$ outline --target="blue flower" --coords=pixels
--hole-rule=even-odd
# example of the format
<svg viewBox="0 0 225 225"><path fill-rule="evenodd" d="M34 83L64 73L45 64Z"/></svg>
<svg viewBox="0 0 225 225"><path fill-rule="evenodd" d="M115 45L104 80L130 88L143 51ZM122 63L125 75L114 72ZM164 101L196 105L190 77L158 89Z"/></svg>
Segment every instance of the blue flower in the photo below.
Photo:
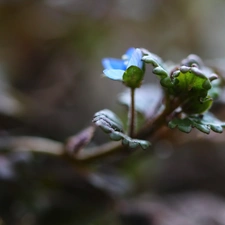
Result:
<svg viewBox="0 0 225 225"><path fill-rule="evenodd" d="M110 58L105 58L102 60L102 64L105 69L103 72L105 76L113 80L123 81L123 76L125 72L126 71L132 66L134 66L140 68L141 70L143 69L143 65L142 56L143 56L142 51L138 48L129 48L126 53L122 56L122 59Z"/></svg>
<svg viewBox="0 0 225 225"><path fill-rule="evenodd" d="M123 55L121 59L113 58L105 58L102 60L102 64L105 70L106 69L117 69L126 70L126 65L127 67L128 62L132 55L135 50L135 48L129 48L125 54Z"/></svg>

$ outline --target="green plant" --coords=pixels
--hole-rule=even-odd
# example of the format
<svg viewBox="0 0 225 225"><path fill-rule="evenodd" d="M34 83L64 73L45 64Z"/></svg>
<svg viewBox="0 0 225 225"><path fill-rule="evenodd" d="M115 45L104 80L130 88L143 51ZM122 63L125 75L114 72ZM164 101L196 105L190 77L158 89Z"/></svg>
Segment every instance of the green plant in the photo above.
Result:
<svg viewBox="0 0 225 225"><path fill-rule="evenodd" d="M119 118L115 113L106 108L95 113L90 126L71 137L64 143L54 141L44 138L23 136L17 137L10 136L0 138L0 147L9 158L6 165L6 174L16 185L9 185L14 191L16 198L12 200L12 205L18 202L18 196L28 200L22 202L24 210L39 218L39 214L47 216L42 219L47 222L49 215L52 215L52 208L55 203L51 204L51 196L58 192L57 197L61 196L60 201L65 198L59 194L65 187L65 196L67 196L67 202L72 202L71 211L67 214L67 205L59 203L55 210L59 207L60 214L52 216L62 220L57 223L64 224L69 215L79 221L92 221L95 216L87 218L90 212L95 214L98 210L102 213L106 203L111 202L111 191L116 186L110 187L111 183L106 181L99 175L94 162L98 161L97 165L106 162L109 156L116 156L119 160L121 155L128 156L137 149L144 149L147 153L156 143L154 137L163 138L163 128L167 127L166 131L176 128L183 132L188 133L194 128L208 135L212 131L222 134L225 123L217 119L210 110L215 100L220 96L224 84L222 76L215 74L213 68L206 66L198 56L190 55L178 64L163 61L160 57L143 48L130 48L121 59L107 58L102 60L105 77L118 82L122 82L127 89L119 95L119 102L128 108L126 122ZM91 142L98 126L112 139L104 144L92 147ZM133 168L128 167L127 171L134 176L140 172L133 171L146 164L135 156L135 162L131 158ZM146 84L143 79L147 76L156 76L160 79L158 83ZM71 186L71 179L76 188L68 189L75 191L73 200L68 197L67 185ZM35 153L39 153L31 160L29 154L27 159L20 158L26 151ZM48 199L44 210L36 204L39 199ZM18 180L13 178L14 174L12 167L18 161ZM37 183L33 184L33 189L27 193L26 189L30 181L40 179ZM45 162L46 168L40 168L41 161L35 164L36 156ZM96 204L102 197L107 200L102 202L102 208L97 210ZM2 207L8 212L11 207L10 203L6 208L3 201ZM18 160L13 158L12 151L17 154ZM98 197L94 201L90 201L96 193ZM43 192L34 191L43 186ZM4 193L11 195L7 188ZM68 180L63 177L69 173ZM17 188L19 180L22 187ZM153 71L147 74L147 68ZM61 165L66 171L61 172ZM3 156L3 163L7 157ZM61 216L63 209L65 216ZM14 214L10 212L9 218ZM15 221L19 218L15 215ZM90 203L94 204L88 208ZM141 117L141 122L137 122ZM74 198L76 203L74 208Z"/></svg>
<svg viewBox="0 0 225 225"><path fill-rule="evenodd" d="M122 140L123 145L129 145L130 148L135 148L139 145L144 149L149 147L150 143L141 139L150 139L153 134L159 130L161 126L168 125L171 129L176 127L183 132L188 133L194 128L204 133L209 134L211 130L218 133L222 133L225 123L220 121L209 111L214 101L219 95L222 87L222 83L220 77L214 73L213 69L204 65L203 61L197 55L190 55L179 64L174 64L170 62L165 62L158 56L145 49L138 49L130 48L127 52L121 59L115 59L109 58L103 59L103 65L106 69L102 72L110 79L123 82L130 90L130 95L126 92L120 100L122 103L127 105L129 109L128 117L129 123L128 132L123 134L122 124L118 117L112 112L108 110L101 111L95 114L93 121L97 126L101 127L104 132L108 133L111 139L115 141ZM147 89L142 83L145 71L145 64L149 64L153 67L152 71L159 79L161 87L156 85L149 85ZM135 132L135 111L137 110L145 116L145 121L143 125L139 130ZM135 97L135 90L138 88L142 89L144 86L145 92L139 91ZM148 112L149 108L151 112Z"/></svg>
<svg viewBox="0 0 225 225"><path fill-rule="evenodd" d="M128 107L128 129L124 131L124 125L120 118L108 108L95 113L93 118L92 125L74 136L69 138L65 145L60 143L56 149L47 148L43 144L43 150L32 148L32 151L41 151L52 154L59 155L65 155L71 157L78 162L87 162L105 157L129 149L134 149L140 147L147 150L151 145L150 141L152 136L159 131L162 126L167 126L172 129L177 127L182 132L188 133L194 128L204 133L209 134L211 130L218 133L222 133L225 123L217 119L210 111L213 101L218 98L223 87L222 78L214 72L213 68L207 67L198 56L193 54L184 59L178 64L163 61L160 57L142 48L130 48L120 59L108 58L104 58L102 62L104 69L103 73L109 79L121 82L128 88L119 97L120 102ZM92 140L96 127L100 127L104 132L108 134L111 141L105 144L85 149L88 143ZM148 76L156 75L159 79L159 84L143 84L145 73L145 69L148 64L152 68L152 72ZM136 129L136 122L137 112L144 117L143 123ZM34 146L36 142L35 138L27 138L30 144L33 140Z"/></svg>

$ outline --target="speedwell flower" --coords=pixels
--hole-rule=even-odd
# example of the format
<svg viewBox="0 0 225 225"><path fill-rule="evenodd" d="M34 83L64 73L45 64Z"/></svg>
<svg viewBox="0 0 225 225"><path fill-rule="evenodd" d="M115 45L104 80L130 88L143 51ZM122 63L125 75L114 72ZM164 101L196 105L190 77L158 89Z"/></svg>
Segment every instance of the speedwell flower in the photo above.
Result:
<svg viewBox="0 0 225 225"><path fill-rule="evenodd" d="M113 80L121 81L127 86L133 88L139 87L141 84L144 75L143 66L142 55L143 57L142 51L138 48L130 48L121 59L107 58L102 59L102 63L105 69L103 72L105 76Z"/></svg>
<svg viewBox="0 0 225 225"><path fill-rule="evenodd" d="M128 62L130 59L132 55L135 50L135 48L129 48L126 52L122 57L121 59L115 58L103 58L102 63L102 64L105 70L106 69L117 69L126 70L126 69Z"/></svg>

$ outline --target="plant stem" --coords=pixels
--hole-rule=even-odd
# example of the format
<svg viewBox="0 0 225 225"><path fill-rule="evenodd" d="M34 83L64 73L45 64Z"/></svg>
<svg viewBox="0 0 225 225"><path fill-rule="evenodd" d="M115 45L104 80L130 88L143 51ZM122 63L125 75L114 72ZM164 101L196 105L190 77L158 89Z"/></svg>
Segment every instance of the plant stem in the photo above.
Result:
<svg viewBox="0 0 225 225"><path fill-rule="evenodd" d="M64 144L60 142L54 141L46 138L25 136L15 137L10 136L12 137L0 137L0 149L7 149L16 151L29 152L36 152L48 154L53 155L60 156L64 154Z"/></svg>
<svg viewBox="0 0 225 225"><path fill-rule="evenodd" d="M129 125L128 130L129 128L129 133L128 133L130 137L133 137L134 136L135 124L136 120L135 122L135 88L131 88L131 103L130 105L128 119L129 117Z"/></svg>
<svg viewBox="0 0 225 225"><path fill-rule="evenodd" d="M152 136L152 134L156 132L159 128L167 123L168 118L174 111L176 109L181 105L181 102L179 100L175 99L172 105L167 105L163 112L154 119L146 123L145 126L140 129L135 138L142 139L144 139L148 137Z"/></svg>
<svg viewBox="0 0 225 225"><path fill-rule="evenodd" d="M8 149L20 151L29 151L34 152L45 153L61 157L67 155L65 151L65 147L63 143L58 142L43 138L31 137L11 137L7 138L0 138L0 149ZM173 113L175 109L181 105L181 102L174 100L172 106L164 109L164 111L151 121L148 122L137 134L133 135L134 129L135 116L134 107L134 99L130 102L132 102L130 123L132 125L130 130L130 134L132 134L134 138L142 139L151 137L161 126L165 125L169 116ZM89 148L85 150L81 151L74 155L74 157L68 156L77 163L89 163L93 161L98 160L117 153L127 149L119 142L110 142L100 146ZM134 89L132 92L134 98Z"/></svg>

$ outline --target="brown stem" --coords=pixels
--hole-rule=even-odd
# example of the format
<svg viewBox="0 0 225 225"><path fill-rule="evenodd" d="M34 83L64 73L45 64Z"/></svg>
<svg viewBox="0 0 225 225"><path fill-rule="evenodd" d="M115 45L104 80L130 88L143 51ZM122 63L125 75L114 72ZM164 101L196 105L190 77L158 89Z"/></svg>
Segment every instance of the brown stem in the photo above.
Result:
<svg viewBox="0 0 225 225"><path fill-rule="evenodd" d="M134 137L140 139L144 139L151 136L157 131L158 131L161 126L166 125L167 119L174 111L176 109L181 105L180 101L179 101L175 99L172 103L171 107L165 108L165 110L153 120L148 122ZM76 156L76 159L82 161L86 161L90 162L90 161L102 158L127 149L121 143L115 142L110 143L112 142L96 147L96 150L92 149L92 151L82 151L81 150L80 155Z"/></svg>
<svg viewBox="0 0 225 225"><path fill-rule="evenodd" d="M58 156L65 156L65 149L64 151L65 146L61 143L50 140L49 139L33 137L12 137L8 138L0 138L0 148L7 149L22 151L29 151L45 153ZM89 162L101 159L114 154L120 152L127 150L127 147L122 145L120 142L111 142L98 146L93 148L85 149L74 155L74 160L78 162ZM175 109L182 104L178 101L173 101L172 107L167 108L159 115L154 119L146 124L134 137L136 138L143 139L148 138L154 134L160 127L166 124L168 116L169 116L173 113ZM132 122L134 122L134 117Z"/></svg>
<svg viewBox="0 0 225 225"><path fill-rule="evenodd" d="M135 124L136 120L135 122L135 88L131 88L131 103L130 105L128 119L129 117L129 136L132 137L134 136Z"/></svg>
<svg viewBox="0 0 225 225"><path fill-rule="evenodd" d="M174 99L173 103L171 105L166 107L163 112L152 120L146 123L144 127L138 132L135 138L142 139L148 138L148 137L152 136L154 132L156 132L159 128L167 123L168 116L169 117L174 111L176 109L181 105L181 103L179 100L175 99Z"/></svg>

